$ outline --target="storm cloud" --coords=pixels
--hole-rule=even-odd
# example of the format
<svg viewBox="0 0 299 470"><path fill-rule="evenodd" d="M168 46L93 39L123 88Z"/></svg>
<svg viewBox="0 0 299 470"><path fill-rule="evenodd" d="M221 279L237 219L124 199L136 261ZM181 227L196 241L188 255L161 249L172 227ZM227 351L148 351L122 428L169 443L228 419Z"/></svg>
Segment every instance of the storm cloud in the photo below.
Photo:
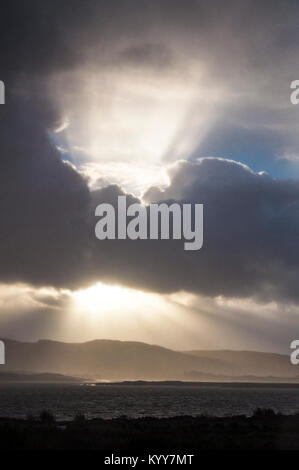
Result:
<svg viewBox="0 0 299 470"><path fill-rule="evenodd" d="M183 248L183 242L175 240L96 241L92 258L110 280L114 278L131 285L162 292L171 292L182 290L209 296L244 297L253 297L260 301L285 300L298 303L297 289L299 249L298 245L299 227L298 217L299 203L299 190L297 181L278 181L264 173L256 174L245 165L229 160L213 158L204 158L194 162L179 161L170 170L171 183L167 189L150 188L143 198L148 203L157 202L204 203L204 247L197 252L186 252ZM96 203L105 201L116 204L116 196L122 194L119 188L112 186L108 197L107 189L97 192Z"/></svg>
<svg viewBox="0 0 299 470"><path fill-rule="evenodd" d="M274 2L271 10L253 1L224 3L191 0L187 1L144 2L129 0L119 1L116 6L103 1L51 1L41 7L39 2L31 0L26 2L4 2L0 18L0 43L1 61L7 93L6 104L0 108L0 205L1 212L0 281L8 283L20 282L75 289L102 280L158 292L169 293L183 290L208 296L255 297L263 302L273 299L298 303L298 239L299 191L298 180L289 179L291 173L298 175L296 160L298 141L296 125L297 110L289 104L289 84L296 71L296 47L299 37L295 21L296 5ZM116 132L108 126L110 100L117 102L116 122L122 129L127 121L117 111L123 108L126 113L131 109L130 93L118 91L117 81L122 74L131 87L146 81L146 93L137 103L129 135L138 136L135 125L146 113L148 102L153 98L155 107L170 90L165 106L175 101L175 107L161 119L164 123L178 110L180 121L174 121L166 146L159 128L142 140L160 156L155 163L165 167L183 156L185 160L172 165L169 171L170 185L166 188L152 187L144 193L146 203L164 201L204 203L204 248L198 252L186 253L180 241L98 241L94 234L94 207L101 202L115 203L118 195L125 194L126 189L114 184L92 192L80 168L83 156L90 150L79 145L90 133L90 126L99 137L96 158L107 162L119 160L133 166L137 162L146 160L137 147L135 161L130 161L133 144L126 134ZM95 100L98 113L83 133L83 126L90 108L82 112L93 76L101 89L100 97L92 93L90 101ZM60 138L53 136L55 129L63 129L66 115L71 116L71 124ZM186 91L186 103L179 97L176 90ZM272 170L278 179L258 170ZM294 155L290 173L288 155ZM197 158L206 155L215 155L222 158ZM282 164L286 170L282 171L283 181L278 175ZM157 151L155 144L159 139L163 142ZM57 149L59 138L64 154ZM98 127L99 115L105 124ZM107 182L107 174L97 176ZM125 146L127 154L118 155Z"/></svg>

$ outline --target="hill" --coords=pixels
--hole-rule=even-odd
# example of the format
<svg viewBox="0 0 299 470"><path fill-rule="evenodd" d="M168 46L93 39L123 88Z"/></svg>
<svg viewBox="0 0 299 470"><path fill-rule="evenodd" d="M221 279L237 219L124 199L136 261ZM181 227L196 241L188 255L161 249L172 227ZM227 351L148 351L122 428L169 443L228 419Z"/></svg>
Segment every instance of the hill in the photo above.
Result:
<svg viewBox="0 0 299 470"><path fill-rule="evenodd" d="M64 383L77 382L81 382L85 379L82 378L69 376L60 374L50 373L38 373L4 372L0 372L0 382L21 382L56 383L60 382Z"/></svg>
<svg viewBox="0 0 299 470"><path fill-rule="evenodd" d="M158 346L135 342L104 340L99 340L83 343L67 343L45 340L41 340L34 343L26 343L4 339L6 356L6 364L1 367L1 371L17 371L46 372L77 376L82 376L98 380L129 380L142 379L146 380L183 379L188 371L195 370L207 372L216 367L220 368L222 362L221 359L200 358Z"/></svg>
<svg viewBox="0 0 299 470"><path fill-rule="evenodd" d="M131 380L178 380L213 381L285 381L299 381L297 368L290 364L289 357L285 355L245 351L195 351L179 352L159 346L138 342L106 340L98 340L82 343L68 343L46 340L28 343L4 339L6 353L6 364L0 367L0 372L12 372L51 373L83 377L94 380L112 381Z"/></svg>
<svg viewBox="0 0 299 470"><path fill-rule="evenodd" d="M299 372L299 369L290 363L290 356L281 354L252 351L215 350L193 350L184 352L189 356L190 355L200 358L204 357L216 360L220 359L223 361L221 370L214 371L214 373L232 376L246 375L250 376L251 375L263 377L296 377Z"/></svg>

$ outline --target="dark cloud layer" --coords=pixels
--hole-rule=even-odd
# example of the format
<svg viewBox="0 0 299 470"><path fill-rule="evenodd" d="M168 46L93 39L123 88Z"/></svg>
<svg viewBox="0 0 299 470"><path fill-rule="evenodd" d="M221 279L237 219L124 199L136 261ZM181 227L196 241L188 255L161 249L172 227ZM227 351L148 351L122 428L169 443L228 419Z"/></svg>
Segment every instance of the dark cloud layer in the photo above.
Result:
<svg viewBox="0 0 299 470"><path fill-rule="evenodd" d="M181 241L97 241L94 234L94 207L101 202L115 202L122 189L113 186L91 193L86 182L70 164L65 163L51 141L48 131L55 128L62 118L53 104L44 79L57 71L79 67L87 55L101 65L107 63L107 54L129 64L144 61L158 67L165 63L171 66L173 57L171 52L146 38L148 31L158 30L157 40L172 34L172 25L176 26L174 34L185 34L190 45L198 29L197 43L203 44L196 59L208 61L209 73L216 72L216 64L221 60L223 76L237 85L249 66L258 66L271 73L275 70L271 56L265 64L258 50L264 26L270 34L277 29L277 38L285 38L278 48L282 56L291 38L284 37L283 23L292 16L284 11L283 2L275 2L276 10L270 13L256 2L244 2L243 8L238 7L240 2L231 2L231 8L235 5L234 20L241 41L232 43L224 32L231 29L231 19L226 7L210 6L210 2L159 2L159 9L152 4L156 2L120 1L116 9L105 1L63 1L39 2L30 0L25 2L3 2L0 18L0 49L3 77L7 86L7 105L0 107L0 280L4 282L22 282L73 288L103 279L161 292L173 292L182 289L210 296L255 296L262 300L281 299L298 302L299 234L299 190L297 181L278 181L265 174L255 174L246 167L231 161L215 159L180 163L173 169L170 187L163 192L153 187L146 194L147 201L203 202L205 215L204 248L198 252L185 252ZM232 128L228 126L215 144L220 149L225 139L231 140ZM208 136L202 147L213 151L212 137ZM244 113L239 108L234 114L236 122ZM240 60L237 74L234 68L236 58ZM265 24L257 22L261 13L265 19ZM277 147L281 148L283 139L278 137ZM266 41L264 45L266 53L270 45ZM274 21L281 14L281 24ZM224 50L231 52L222 59ZM257 30L251 32L256 20ZM142 36L142 41L132 42Z"/></svg>
<svg viewBox="0 0 299 470"><path fill-rule="evenodd" d="M272 299L298 301L297 289L299 249L298 245L299 227L298 217L299 205L299 190L297 181L276 181L266 174L256 174L247 167L232 161L211 158L193 162L182 162L176 165L172 172L172 181L169 187L164 191L152 187L145 196L146 202L155 202L204 203L204 247L198 252L184 252L182 241L176 241L96 241L92 258L95 263L94 269L108 280L118 280L131 285L162 292L172 292L181 289L210 296L254 297L264 301ZM96 201L115 203L117 195L121 194L117 187L110 187L108 195L107 189L97 192Z"/></svg>
<svg viewBox="0 0 299 470"><path fill-rule="evenodd" d="M161 292L173 292L181 289L210 296L254 296L262 300L281 299L298 302L297 281L298 277L299 195L298 183L294 181L278 181L265 174L256 174L243 165L230 161L211 158L193 162L181 162L175 165L171 172L171 185L164 191L154 188L149 189L145 197L148 202L173 201L204 204L204 246L199 252L185 252L181 241L120 240L100 241L95 238L94 231L96 220L93 209L102 201L116 205L117 197L124 193L115 185L90 193L86 183L70 165L62 162L58 153L51 145L43 132L32 131L30 143L24 146L21 137L12 147L8 115L5 116L7 142L2 131L1 142L3 171L0 176L1 210L1 261L0 280L7 282L24 281L39 285L52 285L58 287L76 287L100 280L110 281ZM128 195L128 204L138 200ZM26 130L26 141L30 130Z"/></svg>
<svg viewBox="0 0 299 470"><path fill-rule="evenodd" d="M0 201L1 223L0 274L2 280L8 282L26 281L41 284L60 285L73 276L82 278L84 267L82 263L88 241L88 233L86 221L89 201L89 191L84 180L69 164L62 161L59 153L50 141L43 123L34 109L27 104L19 102L0 107L1 130L0 135L1 163L0 182Z"/></svg>
<svg viewBox="0 0 299 470"><path fill-rule="evenodd" d="M211 158L192 163L182 162L175 169L170 187L164 192L154 188L150 189L146 196L148 200L153 201L172 199L204 203L204 248L191 259L187 253L182 255L185 265L185 270L181 272L181 282L188 291L187 282L192 290L210 295L243 296L255 296L269 300L273 298L297 299L296 287L298 276L298 245L299 225L298 221L299 199L298 181L278 181L265 174L256 174L243 165L230 161Z"/></svg>

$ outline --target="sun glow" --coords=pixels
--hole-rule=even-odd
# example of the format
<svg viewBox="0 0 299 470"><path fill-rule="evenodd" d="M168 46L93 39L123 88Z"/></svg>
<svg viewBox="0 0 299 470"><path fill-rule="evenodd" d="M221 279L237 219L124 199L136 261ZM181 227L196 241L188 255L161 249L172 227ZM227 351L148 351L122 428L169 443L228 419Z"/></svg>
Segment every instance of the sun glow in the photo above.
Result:
<svg viewBox="0 0 299 470"><path fill-rule="evenodd" d="M72 300L69 306L68 313L68 317L72 324L75 331L79 331L81 337L85 340L92 338L120 339L125 340L136 340L163 344L165 338L165 334L163 326L172 324L173 328L177 319L177 309L175 306L171 307L167 298L158 294L145 292L117 285L108 285L100 282L86 289L73 292L71 295ZM157 341L157 336L163 338Z"/></svg>
<svg viewBox="0 0 299 470"><path fill-rule="evenodd" d="M102 283L98 283L88 288L78 291L73 294L74 309L93 315L99 315L102 313L111 313L119 310L126 311L139 308L150 302L151 303L158 302L158 296L153 294L146 294L144 292L115 285L107 285Z"/></svg>
<svg viewBox="0 0 299 470"><path fill-rule="evenodd" d="M205 131L208 114L208 107L206 101L207 90L201 90L198 82L203 72L199 69L185 72L183 81L173 70L161 75L155 70L144 69L137 71L128 67L121 69L112 67L98 70L91 68L87 75L82 76L82 71L74 71L57 76L51 85L55 88L53 95L57 97L57 105L61 107L61 113L66 117L68 125L60 128L53 136L55 142L66 158L70 159L82 171L88 164L88 174L92 180L101 179L119 183L127 190L132 190L133 181L138 182L133 192L139 195L150 185L165 182L162 169L169 159L167 154L171 154L170 160L174 161L189 156ZM201 97L201 112L194 115L193 106L198 93Z"/></svg>

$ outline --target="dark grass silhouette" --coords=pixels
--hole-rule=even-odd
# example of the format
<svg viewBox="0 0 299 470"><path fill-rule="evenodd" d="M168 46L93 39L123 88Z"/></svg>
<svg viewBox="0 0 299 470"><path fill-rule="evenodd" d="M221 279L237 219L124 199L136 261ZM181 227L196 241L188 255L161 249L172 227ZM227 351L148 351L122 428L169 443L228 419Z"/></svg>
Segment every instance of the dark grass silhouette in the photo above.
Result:
<svg viewBox="0 0 299 470"><path fill-rule="evenodd" d="M17 450L53 450L57 449L72 450L97 450L108 453L113 452L138 454L138 453L163 451L190 452L197 452L203 450L299 450L299 415L284 416L276 413L270 409L257 409L252 417L238 416L221 418L205 416L194 417L184 416L169 418L156 418L148 417L136 419L128 419L124 416L111 420L96 419L88 420L81 414L77 414L72 422L56 422L53 414L48 411L43 411L38 418L31 416L26 420L8 419L4 418L0 419L0 449Z"/></svg>

